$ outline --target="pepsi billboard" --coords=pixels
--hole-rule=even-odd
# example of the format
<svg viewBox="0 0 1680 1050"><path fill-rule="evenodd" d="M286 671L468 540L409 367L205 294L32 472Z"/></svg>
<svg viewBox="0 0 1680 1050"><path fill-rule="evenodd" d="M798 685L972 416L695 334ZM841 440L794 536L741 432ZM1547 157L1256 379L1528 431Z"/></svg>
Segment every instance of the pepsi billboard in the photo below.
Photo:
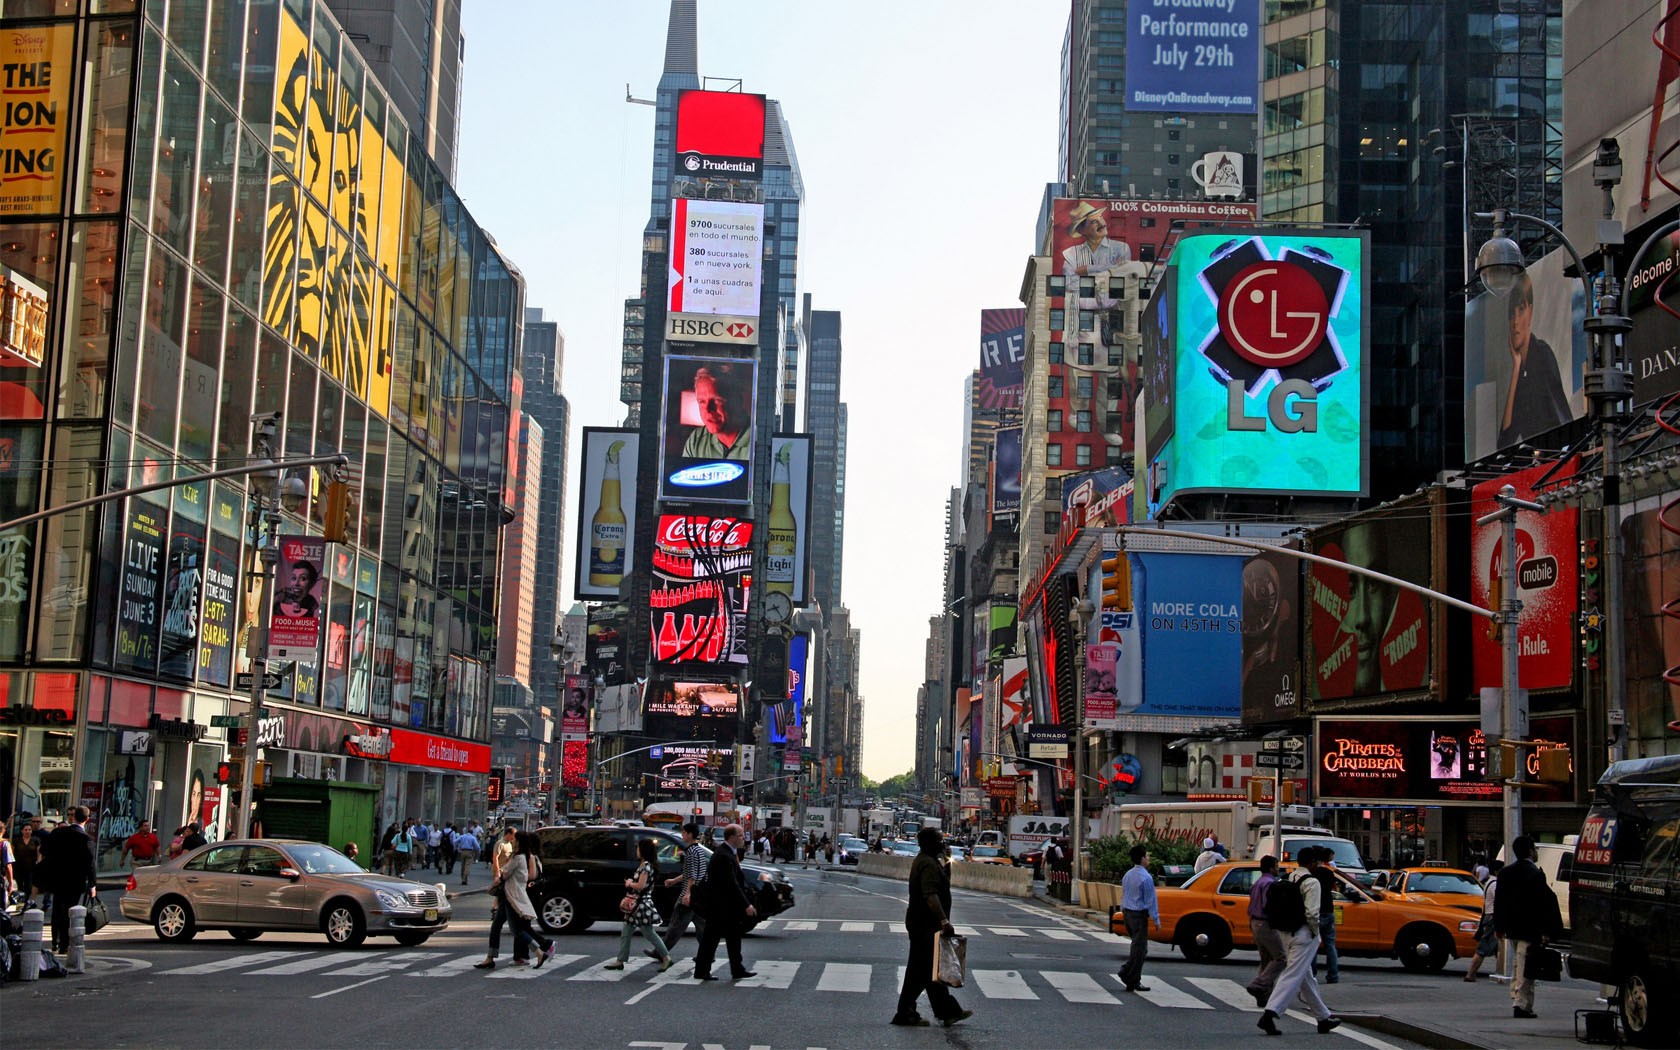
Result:
<svg viewBox="0 0 1680 1050"><path fill-rule="evenodd" d="M1155 511L1178 495L1205 492L1359 496L1368 493L1367 275L1368 235L1362 231L1290 231L1259 234L1243 230L1194 235L1181 239L1146 315L1162 331L1144 340L1145 391L1165 392L1165 407L1153 406L1148 413L1149 503Z"/></svg>

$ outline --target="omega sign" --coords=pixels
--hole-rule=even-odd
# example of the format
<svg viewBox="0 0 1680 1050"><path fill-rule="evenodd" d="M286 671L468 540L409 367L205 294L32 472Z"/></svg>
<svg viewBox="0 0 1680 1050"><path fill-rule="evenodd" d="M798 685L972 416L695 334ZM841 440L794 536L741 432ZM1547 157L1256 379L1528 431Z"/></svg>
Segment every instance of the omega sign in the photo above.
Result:
<svg viewBox="0 0 1680 1050"><path fill-rule="evenodd" d="M683 313L671 313L667 315L666 338L672 342L702 342L757 346L757 319L744 316Z"/></svg>

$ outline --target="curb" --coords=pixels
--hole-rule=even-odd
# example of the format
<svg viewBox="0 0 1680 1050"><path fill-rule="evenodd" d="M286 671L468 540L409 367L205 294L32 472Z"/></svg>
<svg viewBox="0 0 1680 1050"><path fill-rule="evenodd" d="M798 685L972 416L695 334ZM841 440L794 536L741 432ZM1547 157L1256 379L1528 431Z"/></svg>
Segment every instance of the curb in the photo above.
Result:
<svg viewBox="0 0 1680 1050"><path fill-rule="evenodd" d="M1432 1028L1380 1014L1360 1014L1338 1013L1339 1017L1350 1026L1401 1038L1433 1050L1497 1050L1497 1048L1466 1040L1461 1037L1444 1033Z"/></svg>

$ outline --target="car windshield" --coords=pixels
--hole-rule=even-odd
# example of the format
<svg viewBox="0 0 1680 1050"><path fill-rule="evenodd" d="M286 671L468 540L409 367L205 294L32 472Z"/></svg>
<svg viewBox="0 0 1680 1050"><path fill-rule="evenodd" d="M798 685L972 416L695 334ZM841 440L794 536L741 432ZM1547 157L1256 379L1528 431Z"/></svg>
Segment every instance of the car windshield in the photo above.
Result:
<svg viewBox="0 0 1680 1050"><path fill-rule="evenodd" d="M1004 853L1000 847L990 846L975 846L972 851L973 855L979 857L996 857L1000 856Z"/></svg>
<svg viewBox="0 0 1680 1050"><path fill-rule="evenodd" d="M299 868L307 874L363 874L366 870L332 847L319 844L296 844L285 847Z"/></svg>
<svg viewBox="0 0 1680 1050"><path fill-rule="evenodd" d="M1363 870L1366 866L1355 845L1345 840L1327 838L1285 838L1286 859L1293 859L1298 856L1299 850L1309 845L1333 851L1332 862L1339 869Z"/></svg>
<svg viewBox="0 0 1680 1050"><path fill-rule="evenodd" d="M1405 891L1409 893L1450 893L1483 896L1483 888L1470 877L1462 874L1461 873L1412 873L1408 878L1405 885Z"/></svg>

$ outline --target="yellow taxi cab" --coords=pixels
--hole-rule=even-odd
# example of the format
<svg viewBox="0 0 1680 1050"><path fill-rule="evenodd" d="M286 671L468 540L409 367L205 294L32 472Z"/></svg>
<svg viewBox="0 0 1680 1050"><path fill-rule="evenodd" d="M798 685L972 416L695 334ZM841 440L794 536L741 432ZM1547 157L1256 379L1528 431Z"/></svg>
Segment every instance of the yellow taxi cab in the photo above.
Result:
<svg viewBox="0 0 1680 1050"><path fill-rule="evenodd" d="M1396 869L1390 872L1386 885L1381 887L1386 894L1398 895L1422 903L1431 903L1467 910L1478 916L1482 913L1484 904L1484 891L1471 872L1452 868L1425 866Z"/></svg>
<svg viewBox="0 0 1680 1050"><path fill-rule="evenodd" d="M969 850L968 861L978 863L1013 865L1014 861L1003 846L974 846Z"/></svg>
<svg viewBox="0 0 1680 1050"><path fill-rule="evenodd" d="M1337 948L1343 957L1398 957L1407 971L1438 972L1451 957L1468 957L1475 952L1475 932L1478 920L1455 908L1365 889L1342 873L1331 869L1336 880ZM1254 949L1247 911L1250 889L1259 875L1258 861L1234 861L1216 865L1196 874L1181 887L1157 889L1161 926L1150 930L1151 941L1176 945L1191 962L1221 959L1236 948ZM1110 913L1110 932L1125 935L1124 918L1116 907ZM1294 871L1294 864L1280 864L1280 875Z"/></svg>

